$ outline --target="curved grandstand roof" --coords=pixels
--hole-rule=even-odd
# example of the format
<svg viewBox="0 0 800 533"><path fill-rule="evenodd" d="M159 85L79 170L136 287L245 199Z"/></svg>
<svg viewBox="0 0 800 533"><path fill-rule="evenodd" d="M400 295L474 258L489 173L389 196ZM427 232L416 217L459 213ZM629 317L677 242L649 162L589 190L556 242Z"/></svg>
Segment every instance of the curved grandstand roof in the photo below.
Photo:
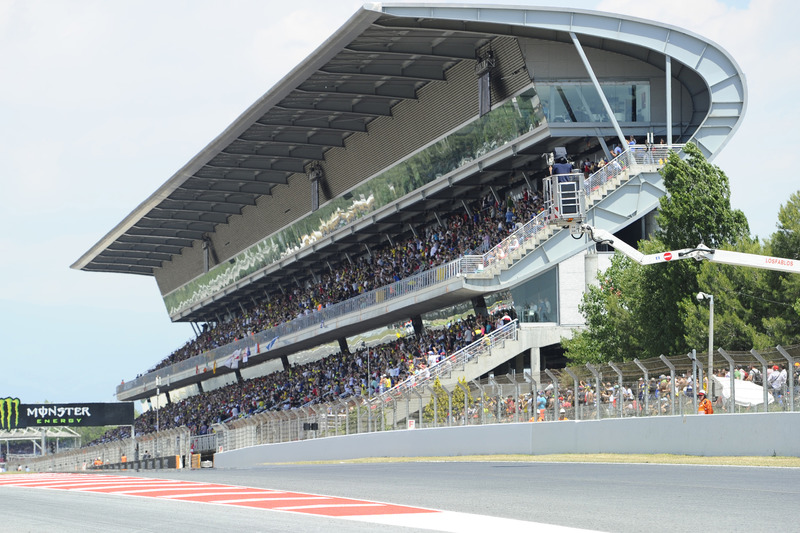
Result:
<svg viewBox="0 0 800 533"><path fill-rule="evenodd" d="M728 54L712 42L681 29L621 15L570 9L418 4L367 4L312 54L238 118L233 123L71 266L76 269L149 275L230 220L279 185L287 185L290 175L305 175L315 162L325 162L330 150L347 150L350 137L369 134L370 123L381 117L391 117L396 104L417 98L419 91L428 84L445 81L447 70L465 61L474 62L477 51L501 37L527 37L570 43L572 32L579 37L583 47L600 49L632 57L663 69L666 56L673 60L673 76L690 88L693 95L708 95L701 116L693 117L693 139L710 158L719 151L738 126L745 111L746 86L742 72ZM464 195L464 190L453 190L449 195ZM298 204L292 213L308 209ZM423 203L418 209L431 209Z"/></svg>

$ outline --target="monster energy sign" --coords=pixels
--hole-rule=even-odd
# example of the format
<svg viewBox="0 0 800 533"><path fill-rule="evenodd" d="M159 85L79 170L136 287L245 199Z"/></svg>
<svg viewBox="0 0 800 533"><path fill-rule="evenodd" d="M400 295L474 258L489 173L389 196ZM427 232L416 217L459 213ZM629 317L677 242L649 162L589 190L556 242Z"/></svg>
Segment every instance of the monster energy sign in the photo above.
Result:
<svg viewBox="0 0 800 533"><path fill-rule="evenodd" d="M0 398L0 430L8 430L29 427L131 425L134 419L134 402L104 403L54 404L22 404L18 398Z"/></svg>

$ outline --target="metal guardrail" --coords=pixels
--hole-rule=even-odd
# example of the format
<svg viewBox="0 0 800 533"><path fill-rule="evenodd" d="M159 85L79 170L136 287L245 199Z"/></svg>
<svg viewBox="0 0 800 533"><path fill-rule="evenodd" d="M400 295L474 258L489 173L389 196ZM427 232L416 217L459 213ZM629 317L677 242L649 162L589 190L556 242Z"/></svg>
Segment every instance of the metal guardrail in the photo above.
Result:
<svg viewBox="0 0 800 533"><path fill-rule="evenodd" d="M225 434L226 449L269 443L286 442L346 434L405 429L412 420L415 428L519 422L555 421L561 419L580 420L697 414L696 390L692 383L703 383L702 363L689 354L605 365L573 367L531 374L490 377L486 383L471 382L464 387L456 386L451 390L439 389L443 416L431 415L435 411L431 383L435 378L404 382L385 394L371 399L354 397L343 401L284 412L269 412L217 426L217 432ZM800 345L761 353L760 360L750 353L725 354L730 359L727 365L718 367L711 396L716 414L752 412L800 411L798 372L794 370L794 360L800 360ZM760 361L787 367L788 383L778 390L767 390L751 381L735 380L735 387L722 386L731 379L723 373L757 366L762 373L768 370ZM406 405L398 418L398 409L404 401ZM463 362L470 359L465 352Z"/></svg>
<svg viewBox="0 0 800 533"><path fill-rule="evenodd" d="M422 388L433 383L437 379L447 374L451 374L454 368L464 365L475 358L490 353L493 347L501 346L506 340L516 340L518 331L518 320L515 319L495 330L433 365L397 384L383 393L369 399L370 403L376 402L381 403L403 395L408 391L417 387Z"/></svg>
<svg viewBox="0 0 800 533"><path fill-rule="evenodd" d="M215 361L220 365L233 351L250 349L253 354L259 353L261 347L268 347L270 343L287 335L313 327L318 327L328 321L423 290L463 275L478 274L527 244L531 239L545 231L548 221L547 213L541 212L483 255L467 255L448 263L338 303L253 335L149 373L118 386L117 395L152 382L158 377L164 382L172 375L201 368L212 368ZM588 199L602 196L601 185L620 176L629 168L633 173L635 165L663 165L670 151L663 145L653 145L648 152L644 145L633 145L583 182ZM683 145L675 145L672 150L680 150Z"/></svg>

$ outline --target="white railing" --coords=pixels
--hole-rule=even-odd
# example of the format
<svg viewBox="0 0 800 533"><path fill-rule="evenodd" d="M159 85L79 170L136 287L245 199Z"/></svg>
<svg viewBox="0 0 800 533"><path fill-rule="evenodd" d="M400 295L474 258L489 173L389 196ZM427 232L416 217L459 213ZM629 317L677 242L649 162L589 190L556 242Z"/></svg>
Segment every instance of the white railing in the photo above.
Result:
<svg viewBox="0 0 800 533"><path fill-rule="evenodd" d="M516 340L518 331L518 320L515 319L507 324L487 334L465 347L444 358L444 359L397 384L387 391L372 398L371 400L380 403L402 396L408 391L417 387L421 388L434 382L436 378L451 373L454 367L462 366L475 358L491 352L492 347L500 346L505 340Z"/></svg>

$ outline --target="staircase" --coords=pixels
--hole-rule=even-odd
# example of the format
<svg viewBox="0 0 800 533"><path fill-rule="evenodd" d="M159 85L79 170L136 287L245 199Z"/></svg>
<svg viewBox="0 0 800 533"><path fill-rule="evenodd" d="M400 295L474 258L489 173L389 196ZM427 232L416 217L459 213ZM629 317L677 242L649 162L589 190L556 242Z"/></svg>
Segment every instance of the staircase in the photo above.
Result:
<svg viewBox="0 0 800 533"><path fill-rule="evenodd" d="M644 161L646 152L627 150L584 180L584 208L585 220L595 226L614 232L620 229L657 206L659 198L665 194L658 171L668 158L667 148L654 147ZM585 239L569 243L570 234L553 222L551 214L544 210L484 255L470 258L471 264L475 265L474 271L466 274L467 281L476 285L488 286L498 283L505 285L517 282L519 277L509 273L515 270L522 271L527 267L514 268L522 262L537 263L537 259L530 259L533 252L538 252L540 267L555 263L590 245ZM627 190L614 195L623 188Z"/></svg>
<svg viewBox="0 0 800 533"><path fill-rule="evenodd" d="M438 378L442 386L451 393L457 388L459 379L469 382L488 372L500 364L515 356L523 350L520 342L517 338L519 323L515 320L479 339L440 362L425 371L403 381L382 394L371 399L374 408L382 406L386 409L394 409L397 421L405 420L409 417L419 413L420 403L424 406L430 402L434 382Z"/></svg>

